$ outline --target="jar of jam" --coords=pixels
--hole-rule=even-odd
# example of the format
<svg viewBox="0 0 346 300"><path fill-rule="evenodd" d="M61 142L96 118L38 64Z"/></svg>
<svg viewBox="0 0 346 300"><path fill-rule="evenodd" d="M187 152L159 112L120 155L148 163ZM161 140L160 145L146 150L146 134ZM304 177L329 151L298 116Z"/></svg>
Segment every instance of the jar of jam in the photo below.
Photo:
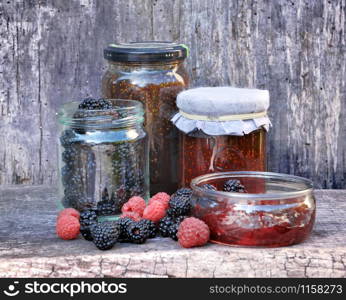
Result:
<svg viewBox="0 0 346 300"><path fill-rule="evenodd" d="M85 209L96 209L100 215L118 215L123 204L132 196L140 196L148 200L149 194L148 168L149 163L147 134L143 127L144 115L143 106L139 101L125 100L95 99L88 98L81 102L71 102L63 105L58 114L60 126L59 166L60 174L59 195L64 207L72 207L81 211Z"/></svg>
<svg viewBox="0 0 346 300"><path fill-rule="evenodd" d="M228 245L276 247L292 245L302 242L308 238L313 228L316 214L316 206L312 182L308 179L286 174L263 172L242 171L238 172L227 172L207 174L194 178L191 183L193 193L192 197L193 215L203 220L209 226L211 234L211 242ZM262 186L262 191L258 194L257 189L258 185Z"/></svg>
<svg viewBox="0 0 346 300"><path fill-rule="evenodd" d="M271 122L267 116L267 110L269 106L269 94L267 90L246 89L227 87L203 87L183 91L177 97L177 104L179 111L171 120L181 132L180 141L180 186L189 186L192 179L198 176L209 173L231 171L266 171L266 133ZM262 186L258 186L259 192Z"/></svg>
<svg viewBox="0 0 346 300"><path fill-rule="evenodd" d="M133 99L141 101L144 105L146 113L145 127L149 135L150 161L150 187L152 194L163 191L172 194L178 187L178 131L169 120L176 112L176 95L188 86L188 76L182 63L187 55L187 46L166 42L140 42L142 43L111 44L104 51L104 56L108 63L108 68L102 79L102 93L105 98Z"/></svg>

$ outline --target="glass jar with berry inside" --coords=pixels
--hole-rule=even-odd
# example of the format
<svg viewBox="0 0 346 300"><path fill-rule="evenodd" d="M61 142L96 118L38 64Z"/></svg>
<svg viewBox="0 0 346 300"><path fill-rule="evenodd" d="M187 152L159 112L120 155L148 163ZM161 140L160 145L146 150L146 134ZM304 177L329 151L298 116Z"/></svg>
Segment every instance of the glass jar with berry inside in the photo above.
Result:
<svg viewBox="0 0 346 300"><path fill-rule="evenodd" d="M198 176L209 173L231 171L266 171L266 133L271 123L267 115L267 110L269 106L269 93L265 90L236 88L230 87L203 87L183 91L177 95L177 104L179 111L171 120L180 131L180 150L179 155L180 183L181 187L188 187L192 179ZM258 191L262 188L259 184Z"/></svg>
<svg viewBox="0 0 346 300"><path fill-rule="evenodd" d="M135 42L129 43L110 44L104 51L104 57L107 61L108 67L102 79L102 93L105 98L135 99L142 102L146 110L145 127L149 137L150 159L150 189L152 194L164 191L171 194L178 188L178 131L169 120L176 112L176 95L188 86L189 79L183 63L187 55L187 46L169 42Z"/></svg>
<svg viewBox="0 0 346 300"><path fill-rule="evenodd" d="M115 215L119 213L123 204L132 196L140 196L147 200L149 195L148 152L147 134L143 127L144 115L143 106L140 102L131 100L97 99L88 98L80 102L71 102L63 105L58 114L60 126L59 168L60 174L59 194L64 207L72 207L81 211L92 208L97 210L99 215Z"/></svg>

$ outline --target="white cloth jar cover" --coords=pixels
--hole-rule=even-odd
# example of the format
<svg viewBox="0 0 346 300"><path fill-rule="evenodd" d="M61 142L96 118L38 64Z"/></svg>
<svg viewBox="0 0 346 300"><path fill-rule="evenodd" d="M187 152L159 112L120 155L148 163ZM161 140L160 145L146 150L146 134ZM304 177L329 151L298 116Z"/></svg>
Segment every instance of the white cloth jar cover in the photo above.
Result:
<svg viewBox="0 0 346 300"><path fill-rule="evenodd" d="M235 135L242 136L262 127L268 130L271 123L267 115L267 111L269 107L269 94L268 90L251 89L228 87L201 87L183 91L177 95L177 104L179 111L171 120L177 128L186 133L189 133L195 130L202 130L205 134L212 135Z"/></svg>

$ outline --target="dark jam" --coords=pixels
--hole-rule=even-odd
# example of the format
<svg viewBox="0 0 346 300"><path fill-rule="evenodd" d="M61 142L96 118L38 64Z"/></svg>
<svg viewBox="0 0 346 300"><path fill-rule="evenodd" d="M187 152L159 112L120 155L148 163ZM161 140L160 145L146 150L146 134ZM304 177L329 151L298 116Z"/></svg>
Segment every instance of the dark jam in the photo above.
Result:
<svg viewBox="0 0 346 300"><path fill-rule="evenodd" d="M302 199L292 199L260 201L259 203L239 204L224 204L227 203L221 200L217 206L213 200L214 205L205 205L209 200L201 198L197 202L194 209L194 215L206 222L210 229L211 233L211 241L217 243L230 245L275 247L286 246L299 243L305 240L309 235L312 229L315 218L315 209L314 204L308 204Z"/></svg>
<svg viewBox="0 0 346 300"><path fill-rule="evenodd" d="M180 182L181 186L189 186L192 179L200 175L217 172L234 171L266 171L266 132L263 128L242 136L233 136L229 135L219 136L210 136L198 131L188 134L181 133L180 164ZM258 193L262 192L263 186L257 185L250 193Z"/></svg>
<svg viewBox="0 0 346 300"><path fill-rule="evenodd" d="M187 73L180 62L173 62L164 64L121 64L111 63L109 69L103 77L102 86L103 96L109 98L128 99L139 100L144 104L146 113L145 116L145 127L149 136L151 195L163 191L171 194L178 188L178 148L179 134L178 129L169 121L177 110L175 102L177 94L187 87L188 81Z"/></svg>

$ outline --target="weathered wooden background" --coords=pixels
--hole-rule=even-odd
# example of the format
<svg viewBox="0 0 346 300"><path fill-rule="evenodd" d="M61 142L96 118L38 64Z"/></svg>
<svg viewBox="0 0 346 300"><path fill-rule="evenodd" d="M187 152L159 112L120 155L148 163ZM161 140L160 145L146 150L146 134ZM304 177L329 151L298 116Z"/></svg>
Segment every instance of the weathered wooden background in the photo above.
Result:
<svg viewBox="0 0 346 300"><path fill-rule="evenodd" d="M314 180L317 187L332 188L346 188L345 178L346 170L346 35L345 0L254 1L244 0L227 1L223 0L156 0L49 0L35 1L34 0L0 1L0 184L54 184L57 177L56 123L54 115L61 103L89 95L98 95L100 88L100 78L106 67L101 53L104 46L114 41L171 40L187 44L192 49L186 63L194 86L209 85L229 85L270 89L271 98L270 115L274 126L270 133L269 144L269 169L308 177Z"/></svg>

